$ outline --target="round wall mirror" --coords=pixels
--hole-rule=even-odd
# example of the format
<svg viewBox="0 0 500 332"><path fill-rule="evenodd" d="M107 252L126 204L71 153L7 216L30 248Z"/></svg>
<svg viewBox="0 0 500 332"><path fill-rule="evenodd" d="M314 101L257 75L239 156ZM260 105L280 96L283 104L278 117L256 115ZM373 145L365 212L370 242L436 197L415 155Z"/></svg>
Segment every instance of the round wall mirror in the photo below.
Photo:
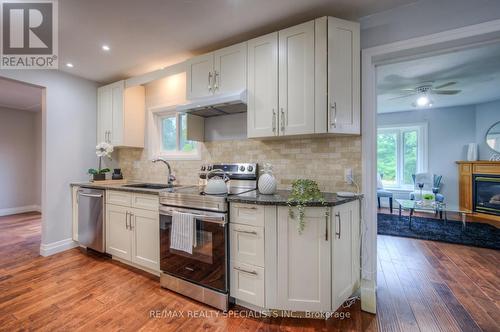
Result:
<svg viewBox="0 0 500 332"><path fill-rule="evenodd" d="M500 122L496 122L493 126L490 127L486 134L486 144L493 150L498 153L500 153Z"/></svg>

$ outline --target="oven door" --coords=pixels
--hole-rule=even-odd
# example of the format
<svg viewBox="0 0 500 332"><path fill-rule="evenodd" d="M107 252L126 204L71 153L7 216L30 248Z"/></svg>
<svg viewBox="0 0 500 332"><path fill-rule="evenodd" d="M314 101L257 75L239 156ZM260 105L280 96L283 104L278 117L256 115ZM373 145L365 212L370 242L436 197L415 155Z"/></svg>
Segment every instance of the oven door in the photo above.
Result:
<svg viewBox="0 0 500 332"><path fill-rule="evenodd" d="M176 277L222 292L228 293L228 276L227 271L228 243L227 214L223 213L211 212L167 206L160 206L160 267L161 271ZM196 247L193 248L192 254L170 248L172 221L172 215L174 211L189 213L197 215L196 220Z"/></svg>

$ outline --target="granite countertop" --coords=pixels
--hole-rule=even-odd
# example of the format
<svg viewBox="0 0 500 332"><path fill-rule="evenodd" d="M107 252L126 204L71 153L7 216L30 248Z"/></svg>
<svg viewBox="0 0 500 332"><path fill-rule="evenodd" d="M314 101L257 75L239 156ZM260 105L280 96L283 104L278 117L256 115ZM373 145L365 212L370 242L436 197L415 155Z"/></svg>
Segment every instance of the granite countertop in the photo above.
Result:
<svg viewBox="0 0 500 332"><path fill-rule="evenodd" d="M159 192L172 190L171 188L161 189L150 189L144 188L126 187L126 185L137 183L146 183L144 182L130 182L128 181L125 183L122 182L114 184L115 183L109 183L109 181L105 181L105 183L101 183L97 182L76 182L69 184L72 186L78 186L86 188L100 189L105 190L111 190L131 192L140 193L146 194L159 195Z"/></svg>
<svg viewBox="0 0 500 332"><path fill-rule="evenodd" d="M287 190L278 190L275 194L271 195L267 195L261 194L256 190L242 194L227 197L229 202L238 203L242 203L262 205L287 205L287 201L291 191ZM325 203L324 205L319 201L308 203L307 206L332 206L339 205L356 200L358 197L339 197L334 193L324 193Z"/></svg>

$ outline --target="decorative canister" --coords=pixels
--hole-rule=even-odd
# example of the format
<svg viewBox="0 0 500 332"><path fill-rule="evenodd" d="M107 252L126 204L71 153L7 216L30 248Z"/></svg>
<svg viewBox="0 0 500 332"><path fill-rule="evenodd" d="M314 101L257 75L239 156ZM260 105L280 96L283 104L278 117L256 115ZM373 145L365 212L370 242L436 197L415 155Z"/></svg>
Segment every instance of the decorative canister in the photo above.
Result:
<svg viewBox="0 0 500 332"><path fill-rule="evenodd" d="M258 181L258 189L261 194L270 195L275 193L277 188L277 183L276 179L272 173L272 165L268 163L265 163L261 174Z"/></svg>

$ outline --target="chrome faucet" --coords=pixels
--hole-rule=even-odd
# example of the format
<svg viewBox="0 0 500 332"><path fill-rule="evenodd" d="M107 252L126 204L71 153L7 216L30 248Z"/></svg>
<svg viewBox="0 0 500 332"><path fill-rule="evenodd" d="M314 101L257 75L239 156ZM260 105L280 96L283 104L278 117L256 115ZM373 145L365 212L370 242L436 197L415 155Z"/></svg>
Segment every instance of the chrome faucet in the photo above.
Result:
<svg viewBox="0 0 500 332"><path fill-rule="evenodd" d="M167 184L170 186L173 186L173 183L176 179L174 175L172 175L172 170L170 164L164 159L159 157L155 159L151 162L155 163L160 161L162 162L167 166L168 170Z"/></svg>

